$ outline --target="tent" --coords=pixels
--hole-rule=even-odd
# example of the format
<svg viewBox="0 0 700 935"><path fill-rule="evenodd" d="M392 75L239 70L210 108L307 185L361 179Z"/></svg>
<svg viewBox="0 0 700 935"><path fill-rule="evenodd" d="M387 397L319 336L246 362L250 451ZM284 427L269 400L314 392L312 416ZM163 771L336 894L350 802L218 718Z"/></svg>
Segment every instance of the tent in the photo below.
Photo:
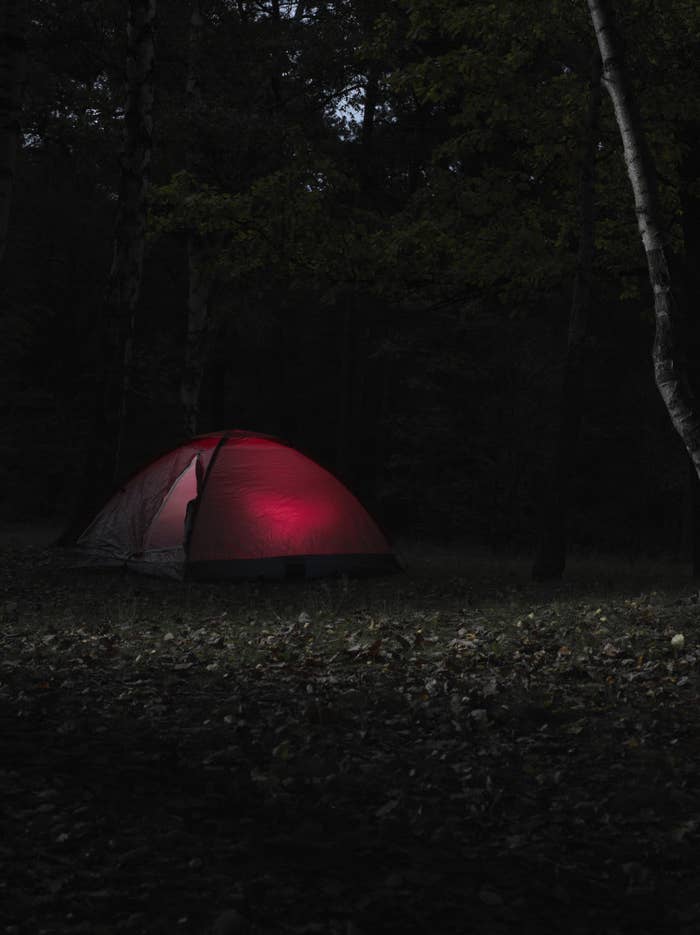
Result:
<svg viewBox="0 0 700 935"><path fill-rule="evenodd" d="M291 446L268 436L237 430L198 436L162 456L135 474L108 502L76 543L86 564L126 567L149 574L205 578L273 577L384 572L397 567L388 542L366 510L337 478Z"/></svg>

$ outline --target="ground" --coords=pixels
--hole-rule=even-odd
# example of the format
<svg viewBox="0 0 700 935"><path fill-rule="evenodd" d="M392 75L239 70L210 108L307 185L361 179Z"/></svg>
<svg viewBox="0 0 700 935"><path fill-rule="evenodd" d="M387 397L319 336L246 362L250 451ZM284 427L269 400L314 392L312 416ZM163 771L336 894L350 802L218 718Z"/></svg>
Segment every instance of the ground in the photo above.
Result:
<svg viewBox="0 0 700 935"><path fill-rule="evenodd" d="M437 553L408 553L404 573L376 580L207 585L74 570L67 554L6 539L0 566L0 902L6 935L133 933L370 935L374 933L632 935L700 932L700 755L698 702L700 653L697 589L681 568L575 563L567 583L551 588L529 584L526 565Z"/></svg>

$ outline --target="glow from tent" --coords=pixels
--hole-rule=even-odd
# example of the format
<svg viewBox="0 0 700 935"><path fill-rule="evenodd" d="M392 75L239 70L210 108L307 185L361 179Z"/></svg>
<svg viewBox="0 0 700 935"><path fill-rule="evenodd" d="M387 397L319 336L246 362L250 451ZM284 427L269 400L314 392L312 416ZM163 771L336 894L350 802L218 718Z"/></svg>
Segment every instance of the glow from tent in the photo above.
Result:
<svg viewBox="0 0 700 935"><path fill-rule="evenodd" d="M244 500L248 513L265 524L267 535L285 542L304 542L310 537L323 533L325 529L338 521L338 512L336 506L326 498L295 497L270 491L260 492L248 492Z"/></svg>

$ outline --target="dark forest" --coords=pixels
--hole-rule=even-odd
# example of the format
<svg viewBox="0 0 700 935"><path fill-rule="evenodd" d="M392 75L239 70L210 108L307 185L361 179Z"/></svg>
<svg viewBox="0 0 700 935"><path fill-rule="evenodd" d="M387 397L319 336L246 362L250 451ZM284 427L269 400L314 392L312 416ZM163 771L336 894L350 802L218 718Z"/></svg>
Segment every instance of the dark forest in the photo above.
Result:
<svg viewBox="0 0 700 935"><path fill-rule="evenodd" d="M154 23L152 147L146 197L145 246L128 374L114 377L126 394L121 446L97 478L101 495L146 461L197 432L242 427L284 437L340 475L393 533L534 553L543 525L561 421L580 421L565 456L571 542L585 549L691 557L691 487L687 458L655 388L652 363L653 299L615 120L606 95L593 128L589 118L595 40L584 3L409 3L368 1L333 4L208 3L193 31L191 3L170 2ZM115 350L103 347L110 328L110 267L120 195L127 57L125 3L32 3L17 160L2 277L2 516L7 521L74 515L96 426L95 398ZM658 177L680 292L695 295L699 230L694 4L625 3L620 30ZM582 234L581 178L591 160L594 252L573 388L563 395L569 328ZM197 383L194 410L180 399L184 381ZM692 334L696 309L685 303Z"/></svg>
<svg viewBox="0 0 700 935"><path fill-rule="evenodd" d="M2 806L0 929L5 932L371 935L375 932L612 935L698 932L699 814L697 609L700 568L700 314L700 4L691 0L6 0L0 9L0 795ZM352 506L320 565L310 546L260 578L253 563L238 581L195 580L198 541L216 517L217 472L244 446L298 456ZM183 478L177 527L180 575L133 575L166 505ZM132 535L135 489L148 533L103 569L87 568L80 546L103 548L98 511ZM362 527L395 573L360 579L333 555L359 553ZM138 470L178 451L157 498Z"/></svg>

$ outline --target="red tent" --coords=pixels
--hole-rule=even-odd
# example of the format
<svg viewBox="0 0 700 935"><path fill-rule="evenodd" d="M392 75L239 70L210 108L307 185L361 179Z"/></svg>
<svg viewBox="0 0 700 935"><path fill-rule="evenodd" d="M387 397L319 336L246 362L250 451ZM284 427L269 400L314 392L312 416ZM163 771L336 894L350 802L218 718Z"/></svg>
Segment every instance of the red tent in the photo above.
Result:
<svg viewBox="0 0 700 935"><path fill-rule="evenodd" d="M386 539L364 508L339 480L300 452L273 438L242 431L228 431L196 437L152 462L135 475L114 495L79 539L77 545L91 565L122 565L150 574L215 578L299 575L313 577L339 573L356 573L392 570L397 565Z"/></svg>

